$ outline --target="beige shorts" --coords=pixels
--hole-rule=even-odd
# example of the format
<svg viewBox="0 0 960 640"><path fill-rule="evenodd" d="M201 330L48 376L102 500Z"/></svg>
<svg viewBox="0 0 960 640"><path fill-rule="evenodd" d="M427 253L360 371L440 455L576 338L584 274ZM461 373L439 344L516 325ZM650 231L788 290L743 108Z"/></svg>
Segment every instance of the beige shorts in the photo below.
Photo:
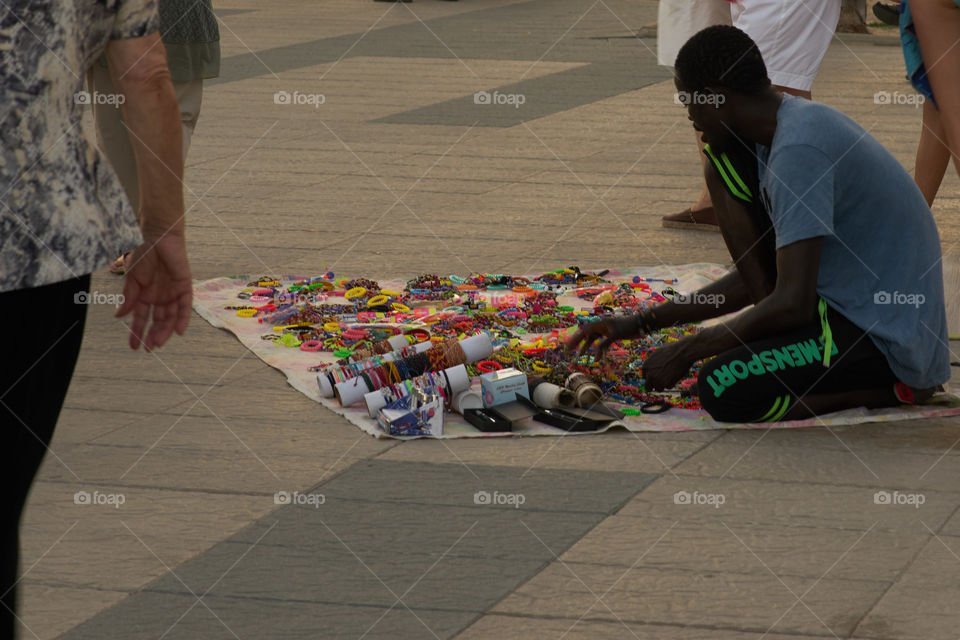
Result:
<svg viewBox="0 0 960 640"><path fill-rule="evenodd" d="M834 34L839 17L841 0L738 0L732 3L721 0L660 0L658 20L658 63L672 67L681 46L693 35L704 28L718 24L732 24L745 32L757 43L766 65L770 79L775 85L809 91Z"/></svg>
<svg viewBox="0 0 960 640"><path fill-rule="evenodd" d="M841 0L739 0L731 5L732 24L745 32L757 43L767 68L768 74L773 84L799 90L810 91L827 49L834 35L840 14Z"/></svg>
<svg viewBox="0 0 960 640"><path fill-rule="evenodd" d="M725 0L660 0L658 10L657 48L658 64L665 66L672 67L680 49L694 34L707 27L719 24L731 25L731 4Z"/></svg>

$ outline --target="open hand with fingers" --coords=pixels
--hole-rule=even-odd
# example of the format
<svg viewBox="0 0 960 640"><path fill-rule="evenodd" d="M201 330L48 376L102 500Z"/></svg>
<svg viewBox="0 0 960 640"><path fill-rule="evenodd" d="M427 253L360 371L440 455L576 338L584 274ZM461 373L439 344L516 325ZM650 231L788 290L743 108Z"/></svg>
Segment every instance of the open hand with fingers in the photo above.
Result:
<svg viewBox="0 0 960 640"><path fill-rule="evenodd" d="M147 351L162 346L175 330L179 336L185 332L190 318L192 297L192 280L187 257L184 235L169 233L158 238L145 235L145 242L132 253L127 267L124 286L124 304L117 310L116 317L122 317L132 312L133 318L130 330L130 345L135 351L142 343ZM149 331L145 331L149 320Z"/></svg>
<svg viewBox="0 0 960 640"><path fill-rule="evenodd" d="M643 332L637 316L621 316L597 321L581 326L578 330L567 342L567 349L578 349L578 355L583 355L589 351L597 341L600 341L597 353L597 358L602 358L613 343L617 341L642 337Z"/></svg>

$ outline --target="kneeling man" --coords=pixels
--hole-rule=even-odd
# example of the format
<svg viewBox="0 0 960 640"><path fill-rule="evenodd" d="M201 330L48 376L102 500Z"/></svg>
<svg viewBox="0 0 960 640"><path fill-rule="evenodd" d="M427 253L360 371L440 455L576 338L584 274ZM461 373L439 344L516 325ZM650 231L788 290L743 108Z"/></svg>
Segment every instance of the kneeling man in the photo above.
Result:
<svg viewBox="0 0 960 640"><path fill-rule="evenodd" d="M686 375L694 361L714 356L700 371L697 388L703 408L719 421L756 422L798 419L853 407L882 407L924 400L950 377L949 348L944 304L940 241L934 220L919 189L898 161L857 123L828 106L782 94L773 88L756 45L744 32L729 26L714 26L699 32L684 45L676 60L676 84L695 129L702 132L708 158L706 177L722 233L737 269L688 298L691 304L667 303L638 315L609 319L583 326L568 343L584 352L598 341L601 354L613 343L673 325L716 317L754 305L730 320L654 350L643 369L648 389L670 388Z"/></svg>

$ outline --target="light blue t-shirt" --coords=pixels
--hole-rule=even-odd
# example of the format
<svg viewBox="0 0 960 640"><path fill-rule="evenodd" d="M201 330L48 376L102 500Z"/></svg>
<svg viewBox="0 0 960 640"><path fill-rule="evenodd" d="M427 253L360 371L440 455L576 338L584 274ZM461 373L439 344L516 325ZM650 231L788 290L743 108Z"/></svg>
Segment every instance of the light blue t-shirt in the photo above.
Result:
<svg viewBox="0 0 960 640"><path fill-rule="evenodd" d="M915 388L933 387L950 379L949 348L944 300L940 240L933 216L917 186L897 160L875 139L849 117L825 105L786 95L778 111L778 123L770 149L758 144L760 189L774 226L777 249L808 238L824 237L817 284L818 293L828 304L869 334L899 380Z"/></svg>

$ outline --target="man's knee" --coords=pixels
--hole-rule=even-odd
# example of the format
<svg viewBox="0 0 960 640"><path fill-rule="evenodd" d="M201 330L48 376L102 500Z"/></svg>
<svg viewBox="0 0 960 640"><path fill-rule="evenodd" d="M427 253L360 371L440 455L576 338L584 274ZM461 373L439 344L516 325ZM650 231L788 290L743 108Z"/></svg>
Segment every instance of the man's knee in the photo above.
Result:
<svg viewBox="0 0 960 640"><path fill-rule="evenodd" d="M711 415L715 420L723 422L734 421L732 407L729 399L733 394L729 392L734 382L726 379L725 372L726 360L721 358L714 358L703 365L698 374L697 387L701 407Z"/></svg>
<svg viewBox="0 0 960 640"><path fill-rule="evenodd" d="M698 375L698 393L701 406L713 419L720 422L746 423L763 421L771 403L775 402L777 398L767 398L769 390L761 389L755 384L751 384L749 379L744 379L731 369L730 365L734 360L720 356L704 364Z"/></svg>

